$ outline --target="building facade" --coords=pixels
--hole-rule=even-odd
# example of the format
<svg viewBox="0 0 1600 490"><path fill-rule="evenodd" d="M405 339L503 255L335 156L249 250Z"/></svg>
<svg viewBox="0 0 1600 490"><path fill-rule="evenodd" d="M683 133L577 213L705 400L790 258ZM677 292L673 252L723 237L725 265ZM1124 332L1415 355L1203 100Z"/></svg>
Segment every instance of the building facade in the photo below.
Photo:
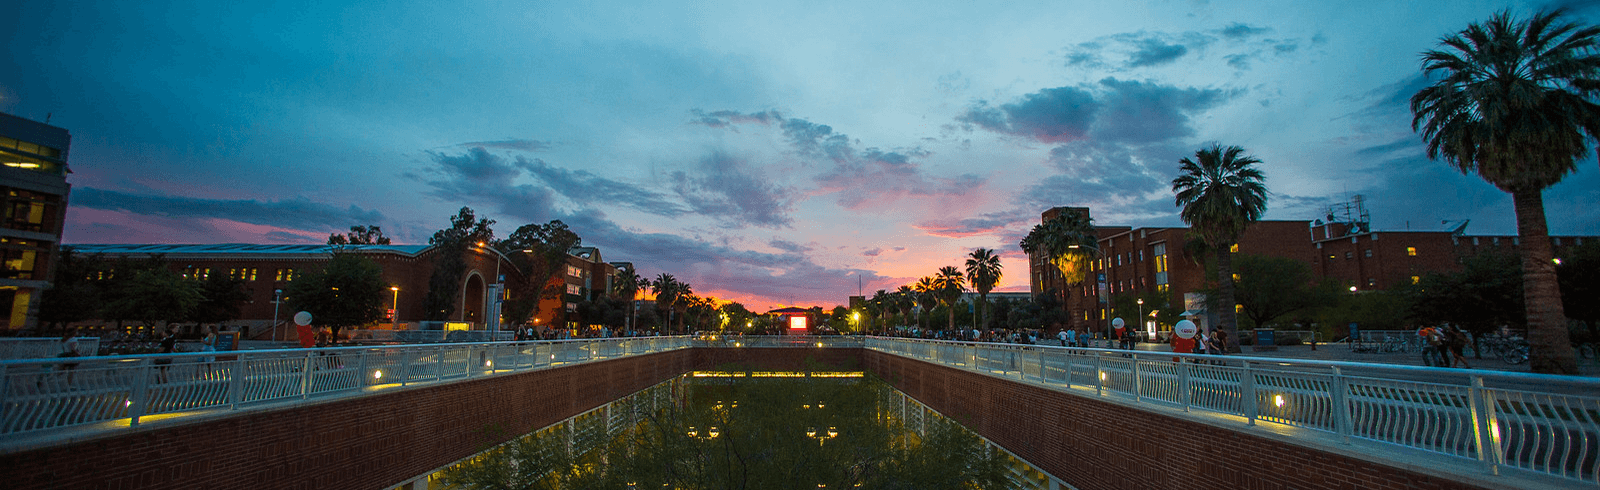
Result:
<svg viewBox="0 0 1600 490"><path fill-rule="evenodd" d="M4 199L4 221L0 223L0 251L3 255L3 271L0 275L0 305L5 305L6 313L0 320L6 329L30 329L36 327L41 292L49 286L57 255L70 188L66 180L70 134L64 129L0 112L0 194Z"/></svg>

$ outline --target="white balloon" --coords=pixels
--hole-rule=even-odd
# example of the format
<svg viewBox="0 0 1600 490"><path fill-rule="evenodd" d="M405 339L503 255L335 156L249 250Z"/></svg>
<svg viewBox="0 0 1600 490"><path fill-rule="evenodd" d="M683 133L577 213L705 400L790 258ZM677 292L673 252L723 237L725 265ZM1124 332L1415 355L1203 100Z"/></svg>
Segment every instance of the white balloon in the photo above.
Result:
<svg viewBox="0 0 1600 490"><path fill-rule="evenodd" d="M312 313L305 311L301 311L294 315L293 319L296 324L302 326L310 325L312 321Z"/></svg>
<svg viewBox="0 0 1600 490"><path fill-rule="evenodd" d="M1125 325L1125 321L1119 317L1112 320L1112 324L1114 328L1123 328Z"/></svg>
<svg viewBox="0 0 1600 490"><path fill-rule="evenodd" d="M1185 339L1190 339L1195 337L1198 332L1198 328L1196 324L1189 320L1181 320L1174 325L1173 330L1174 334Z"/></svg>

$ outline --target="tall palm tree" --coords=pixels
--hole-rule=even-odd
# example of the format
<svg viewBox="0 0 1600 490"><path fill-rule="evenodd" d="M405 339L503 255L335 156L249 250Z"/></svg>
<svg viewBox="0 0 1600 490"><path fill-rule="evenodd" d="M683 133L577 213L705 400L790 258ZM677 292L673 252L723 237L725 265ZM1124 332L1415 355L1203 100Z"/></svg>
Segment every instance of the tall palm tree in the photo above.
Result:
<svg viewBox="0 0 1600 490"><path fill-rule="evenodd" d="M972 288L979 294L979 325L985 328L987 327L987 294L998 284L1002 274L1002 268L999 258L992 249L978 248L969 254L965 262L967 276Z"/></svg>
<svg viewBox="0 0 1600 490"><path fill-rule="evenodd" d="M905 326L905 319L910 316L916 305L916 291L909 285L902 285L895 291L894 296L895 303L902 314L897 318L901 326Z"/></svg>
<svg viewBox="0 0 1600 490"><path fill-rule="evenodd" d="M1087 279L1092 262L1099 258L1098 236L1092 223L1092 219L1085 213L1070 211L1060 214L1035 226L1019 244L1022 249L1029 254L1030 263L1042 257L1054 265L1061 274L1067 287L1059 288L1049 287L1060 296L1052 297L1060 306L1067 322L1076 322L1069 310L1070 287L1080 284Z"/></svg>
<svg viewBox="0 0 1600 490"><path fill-rule="evenodd" d="M932 307L938 303L937 291L940 286L934 277L926 276L919 279L913 287L916 293L914 297L915 303L921 306L921 311L918 316L919 324L922 328L926 329L926 314L930 311Z"/></svg>
<svg viewBox="0 0 1600 490"><path fill-rule="evenodd" d="M678 305L682 304L684 299L692 295L692 288L687 284L679 281L669 273L661 273L651 285L653 293L657 295L657 304L664 302L668 305L669 314L665 329L670 332L672 328L672 321L676 315Z"/></svg>
<svg viewBox="0 0 1600 490"><path fill-rule="evenodd" d="M954 305L959 301L963 291L964 280L962 271L953 266L945 266L940 269L934 278L934 295L938 302L946 307L949 318L949 330L954 332Z"/></svg>
<svg viewBox="0 0 1600 490"><path fill-rule="evenodd" d="M881 328L880 322L887 323L886 319L892 315L895 308L892 294L884 290L877 290L873 296L865 303L868 305L869 311L873 313L874 321L873 330Z"/></svg>
<svg viewBox="0 0 1600 490"><path fill-rule="evenodd" d="M1440 158L1465 174L1474 173L1512 196L1520 240L1531 369L1543 373L1577 374L1576 359L1569 343L1542 201L1542 191L1576 170L1578 159L1588 158L1589 145L1600 136L1600 107L1593 102L1600 93L1600 28L1565 21L1561 10L1540 12L1521 22L1505 10L1440 41L1441 48L1423 53L1424 72L1438 80L1412 97L1413 127L1427 142L1429 158Z"/></svg>
<svg viewBox="0 0 1600 490"><path fill-rule="evenodd" d="M612 287L614 295L619 298L626 298L629 310L628 329L632 331L635 327L636 311L634 304L635 298L641 287L647 287L648 282L638 276L635 270L629 268L618 271Z"/></svg>
<svg viewBox="0 0 1600 490"><path fill-rule="evenodd" d="M1267 194L1263 174L1253 166L1262 162L1258 159L1245 154L1241 147L1215 145L1197 151L1193 160L1187 157L1179 161L1182 174L1172 182L1176 205L1181 206L1180 218L1192 227L1194 233L1216 252L1218 293L1211 303L1218 309L1219 328L1228 333L1228 352L1239 352L1231 258L1232 248L1249 224L1260 219L1266 208Z"/></svg>

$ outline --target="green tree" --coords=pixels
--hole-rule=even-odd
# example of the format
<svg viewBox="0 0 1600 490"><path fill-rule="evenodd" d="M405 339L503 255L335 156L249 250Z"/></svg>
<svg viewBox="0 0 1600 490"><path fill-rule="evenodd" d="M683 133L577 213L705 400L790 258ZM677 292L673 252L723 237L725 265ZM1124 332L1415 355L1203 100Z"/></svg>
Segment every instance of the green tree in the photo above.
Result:
<svg viewBox="0 0 1600 490"><path fill-rule="evenodd" d="M1408 319L1421 324L1436 325L1447 323L1459 326L1473 334L1474 338L1494 332L1503 325L1522 330L1526 324L1522 274L1519 259L1515 254L1490 252L1471 257L1464 262L1462 270L1451 273L1432 273L1424 276L1415 284L1400 289L1407 301Z"/></svg>
<svg viewBox="0 0 1600 490"><path fill-rule="evenodd" d="M656 303L658 307L665 306L667 313L667 321L665 331L672 332L672 322L677 313L677 309L687 297L693 294L691 286L676 279L671 273L660 273L656 280L651 283L652 291L656 296Z"/></svg>
<svg viewBox="0 0 1600 490"><path fill-rule="evenodd" d="M212 273L201 285L202 299L186 319L199 324L214 323L219 324L240 318L242 303L250 299L244 288L244 281L219 273Z"/></svg>
<svg viewBox="0 0 1600 490"><path fill-rule="evenodd" d="M626 268L619 270L612 287L612 294L620 298L625 298L628 303L627 311L629 316L628 329L637 329L637 309L633 306L639 291L649 288L649 281L645 278L640 277L634 269Z"/></svg>
<svg viewBox="0 0 1600 490"><path fill-rule="evenodd" d="M1099 257L1098 238L1090 217L1083 213L1068 211L1033 227L1020 243L1020 247L1029 254L1042 254L1061 272L1067 284L1078 284L1084 281L1087 277L1091 262Z"/></svg>
<svg viewBox="0 0 1600 490"><path fill-rule="evenodd" d="M562 298L565 293L565 284L555 279L565 274L570 250L581 245L581 238L558 219L544 224L528 224L520 227L505 239L495 242L494 247L509 258L515 269L523 273L509 282L512 298L502 304L502 311L508 321L514 325L525 323L531 316L539 313L541 300Z"/></svg>
<svg viewBox="0 0 1600 490"><path fill-rule="evenodd" d="M955 318L954 305L959 301L964 290L964 280L963 273L954 266L946 266L941 268L934 277L934 290L937 301L946 308L949 319L948 327L951 331L955 330Z"/></svg>
<svg viewBox="0 0 1600 490"><path fill-rule="evenodd" d="M381 268L374 260L353 252L336 252L323 270L304 275L292 283L286 292L286 300L292 309L310 312L316 324L329 327L336 340L341 329L375 323L382 317L385 304L387 285L383 282Z"/></svg>
<svg viewBox="0 0 1600 490"><path fill-rule="evenodd" d="M469 247L493 241L494 235L491 227L496 221L485 218L479 220L472 209L463 206L451 220L451 227L435 232L428 242L435 247L434 268L429 281L429 289L424 301L424 319L431 321L447 320L455 313L461 290L461 282L466 269L465 255Z"/></svg>
<svg viewBox="0 0 1600 490"><path fill-rule="evenodd" d="M375 225L368 226L364 225L350 226L349 233L342 235L335 233L331 233L326 244L333 245L387 245L391 243L390 239L384 236L379 226Z"/></svg>
<svg viewBox="0 0 1600 490"><path fill-rule="evenodd" d="M1429 158L1441 158L1464 174L1475 174L1512 196L1520 240L1531 369L1538 373L1578 374L1575 355L1570 346L1543 206L1543 191L1576 170L1577 161L1588 157L1590 145L1600 136L1600 106L1593 101L1600 92L1600 56L1595 55L1600 28L1565 21L1559 10L1539 13L1522 22L1505 10L1440 41L1441 48L1423 53L1424 72L1432 77L1434 83L1412 96L1413 127L1426 141Z"/></svg>
<svg viewBox="0 0 1600 490"><path fill-rule="evenodd" d="M69 247L63 247L56 263L51 288L44 290L41 294L39 310L39 322L50 329L59 330L69 323L101 318L102 295L101 284L103 276L110 272L110 264L100 255L87 256L75 252Z"/></svg>
<svg viewBox="0 0 1600 490"><path fill-rule="evenodd" d="M1582 245L1569 250L1557 268L1565 312L1568 317L1587 323L1591 338L1600 339L1600 301L1594 300L1600 297L1600 242L1589 240Z"/></svg>
<svg viewBox="0 0 1600 490"><path fill-rule="evenodd" d="M1238 352L1238 336L1234 307L1236 303L1231 250L1250 223L1258 221L1266 209L1267 193L1262 173L1254 167L1261 160L1245 154L1241 147L1215 145L1197 151L1192 159L1186 157L1179 161L1182 174L1171 182L1176 204L1182 208L1180 216L1205 243L1215 251L1216 261L1218 327L1228 333L1228 352Z"/></svg>
<svg viewBox="0 0 1600 490"><path fill-rule="evenodd" d="M926 276L921 278L912 286L915 291L914 297L916 305L920 307L921 311L918 318L920 327L926 330L927 326L926 318L933 308L940 302L938 292L940 285L936 278L930 276Z"/></svg>
<svg viewBox="0 0 1600 490"><path fill-rule="evenodd" d="M979 307L978 311L980 328L987 328L989 323L987 309L987 295L999 282L1002 276L1002 268L999 258L992 249L978 248L969 254L965 263L967 276L972 287L979 295Z"/></svg>
<svg viewBox="0 0 1600 490"><path fill-rule="evenodd" d="M186 279L169 269L158 265L142 267L128 271L129 277L115 284L116 289L108 298L103 310L108 317L116 319L130 319L138 321L147 329L153 329L160 322L173 322L188 318L204 298L198 281Z"/></svg>
<svg viewBox="0 0 1600 490"><path fill-rule="evenodd" d="M1330 305L1337 301L1338 284L1331 282L1317 283L1309 266L1303 262L1287 258L1248 254L1240 254L1234 264L1234 272L1238 277L1235 290L1235 301L1240 305L1248 326L1255 328L1265 328L1283 317L1307 310Z"/></svg>

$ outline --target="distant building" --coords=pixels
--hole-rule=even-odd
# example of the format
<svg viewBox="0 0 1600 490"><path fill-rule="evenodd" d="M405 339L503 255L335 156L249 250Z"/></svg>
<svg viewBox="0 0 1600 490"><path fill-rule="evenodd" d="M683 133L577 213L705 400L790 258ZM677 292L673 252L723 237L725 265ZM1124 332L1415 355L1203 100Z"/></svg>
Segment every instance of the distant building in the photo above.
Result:
<svg viewBox="0 0 1600 490"><path fill-rule="evenodd" d="M242 280L249 299L241 306L241 319L229 324L250 326L253 338L272 338L270 326L276 318L280 339L291 330L288 320L295 313L274 303L293 281L325 266L336 246L308 245L207 244L203 245L155 244L68 245L75 253L113 258L145 259L156 258L165 262L170 269L188 279L204 280L217 273ZM379 323L386 328L417 328L426 315L424 302L440 249L430 245L342 245L345 252L359 253L375 261L382 270L383 281L393 288L389 302L396 315ZM463 324L469 329L485 329L493 326L490 316L499 311L495 292L502 276L508 284L525 274L496 252L478 247L468 247L464 256L466 267L461 276L455 311L444 321ZM537 324L544 327L557 326L580 301L609 293L616 267L599 260L599 249L584 247L570 250L566 269L551 278L551 284L566 287L561 298L542 301Z"/></svg>
<svg viewBox="0 0 1600 490"><path fill-rule="evenodd" d="M0 273L0 303L8 314L0 317L5 329L35 328L41 292L48 287L56 259L56 249L60 240L70 187L66 180L70 134L64 129L0 112L0 192L4 199L4 221L0 223L0 251L3 268Z"/></svg>

